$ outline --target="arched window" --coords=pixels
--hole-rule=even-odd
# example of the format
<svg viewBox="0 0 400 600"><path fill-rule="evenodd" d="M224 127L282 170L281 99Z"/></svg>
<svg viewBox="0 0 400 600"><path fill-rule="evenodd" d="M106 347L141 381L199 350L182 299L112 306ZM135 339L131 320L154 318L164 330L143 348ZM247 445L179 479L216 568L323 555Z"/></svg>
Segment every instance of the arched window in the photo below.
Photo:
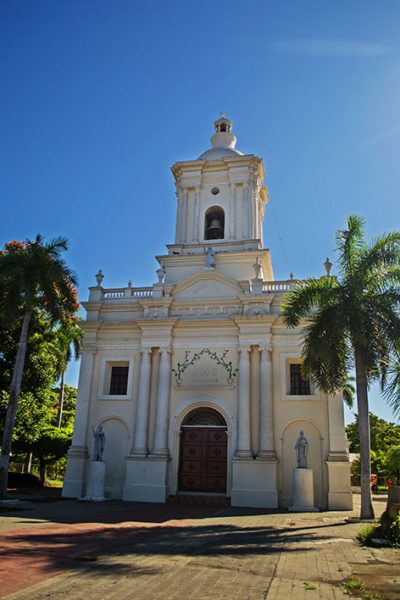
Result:
<svg viewBox="0 0 400 600"><path fill-rule="evenodd" d="M205 240L218 239L224 239L225 216L224 211L221 207L217 206L213 206L208 208L205 214L205 218L204 237Z"/></svg>

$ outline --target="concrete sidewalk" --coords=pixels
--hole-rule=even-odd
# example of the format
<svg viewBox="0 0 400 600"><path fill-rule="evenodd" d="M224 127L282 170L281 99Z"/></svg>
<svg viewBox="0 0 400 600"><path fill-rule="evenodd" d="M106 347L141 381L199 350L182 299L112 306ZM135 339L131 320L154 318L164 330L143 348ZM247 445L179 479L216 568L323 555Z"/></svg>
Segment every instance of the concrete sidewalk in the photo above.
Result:
<svg viewBox="0 0 400 600"><path fill-rule="evenodd" d="M66 500L49 503L26 504L26 510L8 512L0 515L0 597L22 600L57 599L87 599L190 600L223 599L252 600L310 599L338 599L349 598L343 582L352 576L359 579L380 598L400 598L400 551L387 549L377 550L363 548L353 541L360 525L346 519L358 515L358 505L353 513L267 513L261 510L190 506L150 505L117 502L89 503ZM376 502L377 514L383 510L384 502Z"/></svg>

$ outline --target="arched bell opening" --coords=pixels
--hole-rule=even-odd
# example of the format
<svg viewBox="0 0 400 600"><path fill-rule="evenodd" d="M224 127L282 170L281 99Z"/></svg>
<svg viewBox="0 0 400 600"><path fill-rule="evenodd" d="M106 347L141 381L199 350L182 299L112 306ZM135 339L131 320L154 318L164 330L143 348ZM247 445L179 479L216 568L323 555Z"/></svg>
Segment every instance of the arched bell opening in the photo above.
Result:
<svg viewBox="0 0 400 600"><path fill-rule="evenodd" d="M184 492L211 493L225 494L227 490L227 427L224 417L217 411L208 407L201 407L193 410L186 416L182 424L181 434L179 478L179 491Z"/></svg>
<svg viewBox="0 0 400 600"><path fill-rule="evenodd" d="M217 206L213 206L206 210L205 217L205 223L204 238L205 240L218 239L225 239L225 233L224 229L225 225L225 215L224 211L221 207Z"/></svg>

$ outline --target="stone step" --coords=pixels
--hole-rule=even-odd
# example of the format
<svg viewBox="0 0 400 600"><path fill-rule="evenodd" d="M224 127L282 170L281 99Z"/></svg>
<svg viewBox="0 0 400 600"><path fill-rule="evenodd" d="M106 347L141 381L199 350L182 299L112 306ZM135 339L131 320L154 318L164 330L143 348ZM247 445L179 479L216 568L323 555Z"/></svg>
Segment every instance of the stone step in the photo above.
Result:
<svg viewBox="0 0 400 600"><path fill-rule="evenodd" d="M171 504L190 505L213 506L218 506L225 507L231 505L229 497L223 496L196 495L186 494L179 494L175 495L169 495L167 502Z"/></svg>

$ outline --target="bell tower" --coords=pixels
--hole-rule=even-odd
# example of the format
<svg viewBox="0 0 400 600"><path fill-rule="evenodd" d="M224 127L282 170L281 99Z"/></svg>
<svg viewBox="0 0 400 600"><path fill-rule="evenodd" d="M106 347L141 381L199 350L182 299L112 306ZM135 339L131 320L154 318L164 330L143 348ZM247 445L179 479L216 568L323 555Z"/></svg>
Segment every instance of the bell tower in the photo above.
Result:
<svg viewBox="0 0 400 600"><path fill-rule="evenodd" d="M177 214L175 244L180 246L180 253L195 253L195 248L208 246L212 240L213 247L222 246L221 251L237 251L244 248L254 250L262 248L263 240L262 224L265 207L268 201L267 189L263 183L264 168L262 159L252 154L244 154L236 148L236 138L232 131L232 121L223 116L214 122L214 133L211 138L211 148L202 153L196 160L174 163L172 170L175 180L178 204Z"/></svg>

